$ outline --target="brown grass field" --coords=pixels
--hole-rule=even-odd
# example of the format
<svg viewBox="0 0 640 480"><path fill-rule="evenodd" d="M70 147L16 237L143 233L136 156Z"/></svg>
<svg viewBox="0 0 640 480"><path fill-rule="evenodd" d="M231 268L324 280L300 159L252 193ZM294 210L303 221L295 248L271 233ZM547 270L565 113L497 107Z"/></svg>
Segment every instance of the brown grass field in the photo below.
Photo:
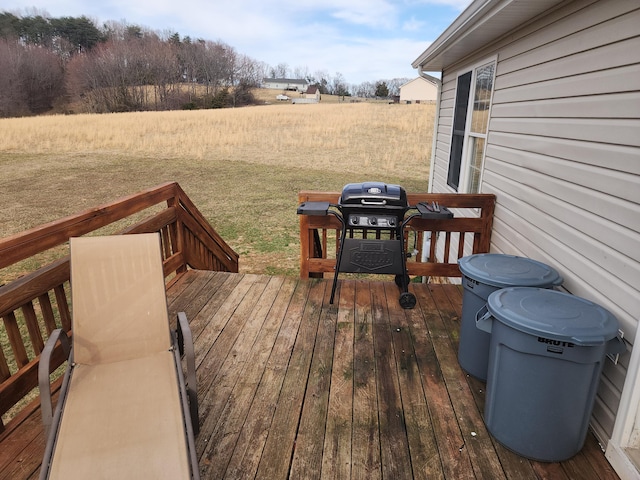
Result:
<svg viewBox="0 0 640 480"><path fill-rule="evenodd" d="M297 194L301 190L340 191L345 183L372 180L401 184L410 192L426 191L435 107L431 105L405 105L367 102L355 103L322 102L316 105L275 104L270 105L220 110L154 112L93 115L48 116L0 120L0 237L5 237L37 225L63 217L167 181L177 181L220 234L240 255L240 272L298 275L299 256ZM31 264L0 271L0 285L36 265Z"/></svg>

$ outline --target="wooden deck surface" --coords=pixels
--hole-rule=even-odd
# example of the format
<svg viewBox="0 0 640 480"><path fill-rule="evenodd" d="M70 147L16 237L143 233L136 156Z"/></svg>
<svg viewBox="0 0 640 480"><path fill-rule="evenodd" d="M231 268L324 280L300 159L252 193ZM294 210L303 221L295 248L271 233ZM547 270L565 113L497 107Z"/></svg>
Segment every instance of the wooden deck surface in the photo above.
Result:
<svg viewBox="0 0 640 480"><path fill-rule="evenodd" d="M414 310L402 310L398 304L398 290L393 282L341 280L334 306L329 305L330 281L196 271L190 271L168 290L170 314L185 310L190 320L195 340L201 429L196 441L202 479L317 479L321 478L386 479L567 479L596 480L617 478L591 433L583 450L569 461L558 463L535 463L512 453L492 440L481 420L485 385L467 376L457 364L457 336L462 296L459 286L411 284L419 302ZM44 444L38 410L14 430L0 437L0 479L36 479Z"/></svg>

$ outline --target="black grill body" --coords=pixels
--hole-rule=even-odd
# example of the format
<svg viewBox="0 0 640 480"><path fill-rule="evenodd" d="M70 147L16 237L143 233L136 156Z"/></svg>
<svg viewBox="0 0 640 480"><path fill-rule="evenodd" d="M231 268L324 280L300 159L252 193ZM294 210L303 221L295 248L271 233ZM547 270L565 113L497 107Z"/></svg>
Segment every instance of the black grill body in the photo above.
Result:
<svg viewBox="0 0 640 480"><path fill-rule="evenodd" d="M404 228L411 219L417 216L427 219L450 218L454 215L443 206L420 204L412 208L408 202L406 192L403 187L379 182L349 183L343 187L338 204L331 204L327 202L305 202L298 207L298 214L309 215L323 215L332 214L340 220L342 227L339 249L330 302L333 303L339 272L352 273L395 274L395 282L401 290L399 301L403 308L413 308L417 302L415 296L408 292L409 278L406 267L407 256L403 232ZM418 212L407 215L411 209Z"/></svg>
<svg viewBox="0 0 640 480"><path fill-rule="evenodd" d="M341 250L337 267L339 272L388 274L405 275L405 258L402 240L402 223L409 207L405 190L397 185L390 185L379 182L350 183L343 188L339 202L339 207L342 214L346 231L341 240ZM373 230L375 235L369 231Z"/></svg>

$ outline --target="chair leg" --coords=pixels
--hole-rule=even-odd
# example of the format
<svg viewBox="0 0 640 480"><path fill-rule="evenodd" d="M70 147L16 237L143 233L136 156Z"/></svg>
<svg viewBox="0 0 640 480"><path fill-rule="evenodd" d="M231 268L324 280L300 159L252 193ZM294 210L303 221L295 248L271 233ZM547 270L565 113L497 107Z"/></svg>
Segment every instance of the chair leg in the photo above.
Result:
<svg viewBox="0 0 640 480"><path fill-rule="evenodd" d="M45 345L40 357L38 368L38 383L41 400L41 413L44 426L45 438L48 437L52 422L53 414L50 380L50 368L51 358L58 341L60 341L66 358L68 358L70 353L70 342L66 333L61 329L56 329L51 334Z"/></svg>
<svg viewBox="0 0 640 480"><path fill-rule="evenodd" d="M181 352L186 356L187 376L187 393L189 401L190 414L194 431L194 435L198 435L199 431L199 419L197 393L194 345L192 335L185 312L178 312L178 332L179 342L181 346Z"/></svg>

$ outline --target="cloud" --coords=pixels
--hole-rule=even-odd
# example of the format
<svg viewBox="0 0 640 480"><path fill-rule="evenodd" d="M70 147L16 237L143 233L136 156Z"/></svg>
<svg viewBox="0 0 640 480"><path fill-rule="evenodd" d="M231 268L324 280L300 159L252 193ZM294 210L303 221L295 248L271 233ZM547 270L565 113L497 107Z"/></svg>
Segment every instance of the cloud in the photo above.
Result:
<svg viewBox="0 0 640 480"><path fill-rule="evenodd" d="M463 10L472 3L472 0L418 0L416 3L424 5L435 5L452 7L454 9L458 11L462 11Z"/></svg>
<svg viewBox="0 0 640 480"><path fill-rule="evenodd" d="M397 22L398 11L396 7L390 3L383 0L372 1L336 2L338 5L328 5L328 8L332 10L332 16L337 19L353 24L366 26L372 28L391 29Z"/></svg>
<svg viewBox="0 0 640 480"><path fill-rule="evenodd" d="M402 30L410 32L417 32L421 30L426 24L426 22L421 20L417 20L413 15L410 19L404 21L402 25Z"/></svg>

